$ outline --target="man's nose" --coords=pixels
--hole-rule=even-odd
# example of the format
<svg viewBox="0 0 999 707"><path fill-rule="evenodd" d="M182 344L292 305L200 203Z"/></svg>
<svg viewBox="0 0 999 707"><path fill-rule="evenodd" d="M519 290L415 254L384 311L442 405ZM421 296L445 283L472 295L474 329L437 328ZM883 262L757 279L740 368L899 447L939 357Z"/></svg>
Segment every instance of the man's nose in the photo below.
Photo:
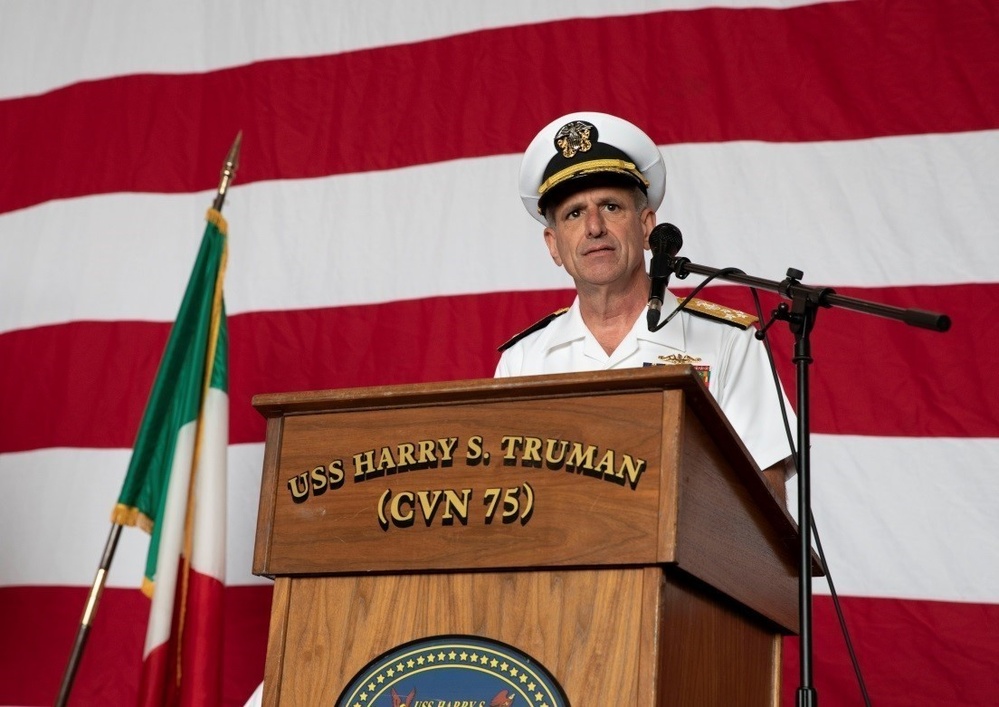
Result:
<svg viewBox="0 0 999 707"><path fill-rule="evenodd" d="M605 221L601 209L594 209L587 212L586 217L586 232L588 237L598 237L606 234Z"/></svg>

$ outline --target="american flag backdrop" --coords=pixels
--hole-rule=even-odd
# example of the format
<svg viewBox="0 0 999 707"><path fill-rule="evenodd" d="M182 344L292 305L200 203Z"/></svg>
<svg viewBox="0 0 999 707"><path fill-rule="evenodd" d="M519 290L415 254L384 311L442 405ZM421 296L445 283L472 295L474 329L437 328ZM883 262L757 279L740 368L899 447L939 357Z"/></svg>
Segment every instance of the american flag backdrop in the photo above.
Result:
<svg viewBox="0 0 999 707"><path fill-rule="evenodd" d="M943 335L841 310L822 310L813 341L813 498L816 520L875 706L999 704L999 51L998 0L610 0L468 2L457 0L91 2L0 0L0 704L51 705L100 555L156 368L191 269L222 162L238 130L243 130L242 165L227 199L230 433L223 663L225 704L242 704L262 678L271 589L250 572L265 427L249 400L258 393L491 377L502 341L572 298L571 281L548 258L539 226L524 210L516 192L520 155L538 128L576 109L615 113L643 127L662 148L667 167L667 197L657 216L682 228L690 260L779 280L790 266L843 295L948 313L954 327ZM126 528L76 682L74 704L123 705L135 702L149 603L140 592L148 536ZM859 704L860 696L824 583L816 579L815 678L822 705ZM781 323L772 328L779 371L794 400L791 337ZM785 640L784 703L792 704L798 676L796 639ZM753 307L744 289L724 284L707 290L708 299L745 309Z"/></svg>

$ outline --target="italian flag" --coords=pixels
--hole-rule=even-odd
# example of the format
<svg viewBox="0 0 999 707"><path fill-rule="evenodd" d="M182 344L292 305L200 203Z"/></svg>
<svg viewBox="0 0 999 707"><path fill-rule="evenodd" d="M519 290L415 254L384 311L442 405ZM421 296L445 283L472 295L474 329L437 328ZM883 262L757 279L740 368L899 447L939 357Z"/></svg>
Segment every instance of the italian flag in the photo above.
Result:
<svg viewBox="0 0 999 707"><path fill-rule="evenodd" d="M143 417L123 487L111 522L142 527L152 536L141 590L152 599L145 643L139 705L217 705L221 703L222 595L225 575L226 471L228 420L227 330L222 292L227 253L227 223L215 209L209 210L202 243L176 320L172 328Z"/></svg>

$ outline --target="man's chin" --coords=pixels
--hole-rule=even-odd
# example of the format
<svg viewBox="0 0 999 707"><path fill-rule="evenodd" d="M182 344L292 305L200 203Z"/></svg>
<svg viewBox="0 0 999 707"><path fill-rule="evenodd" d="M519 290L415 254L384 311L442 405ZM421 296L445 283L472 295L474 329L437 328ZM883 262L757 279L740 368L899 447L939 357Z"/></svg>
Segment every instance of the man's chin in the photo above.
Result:
<svg viewBox="0 0 999 707"><path fill-rule="evenodd" d="M620 272L606 273L608 272L591 271L582 274L575 279L578 286L585 284L590 287L603 287L612 286L624 280Z"/></svg>

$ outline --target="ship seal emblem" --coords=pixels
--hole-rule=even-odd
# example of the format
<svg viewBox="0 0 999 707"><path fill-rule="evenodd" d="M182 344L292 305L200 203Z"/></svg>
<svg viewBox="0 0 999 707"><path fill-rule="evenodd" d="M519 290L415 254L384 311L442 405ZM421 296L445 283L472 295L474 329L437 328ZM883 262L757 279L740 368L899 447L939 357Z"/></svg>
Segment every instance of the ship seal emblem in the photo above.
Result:
<svg viewBox="0 0 999 707"><path fill-rule="evenodd" d="M416 640L396 647L374 659L352 679L335 703L339 707L570 707L563 689L543 665L525 653L507 644L477 636L449 635Z"/></svg>

